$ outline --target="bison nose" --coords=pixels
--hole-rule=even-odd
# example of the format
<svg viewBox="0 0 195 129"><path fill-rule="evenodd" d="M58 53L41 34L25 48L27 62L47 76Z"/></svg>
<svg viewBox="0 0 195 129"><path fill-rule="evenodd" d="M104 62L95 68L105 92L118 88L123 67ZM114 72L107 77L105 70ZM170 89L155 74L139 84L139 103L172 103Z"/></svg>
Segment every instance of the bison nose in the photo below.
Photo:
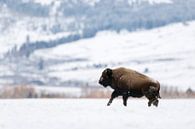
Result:
<svg viewBox="0 0 195 129"><path fill-rule="evenodd" d="M99 84L102 84L103 78L102 76L99 81Z"/></svg>
<svg viewBox="0 0 195 129"><path fill-rule="evenodd" d="M100 85L102 83L103 79L103 77L101 77L99 81Z"/></svg>
<svg viewBox="0 0 195 129"><path fill-rule="evenodd" d="M100 79L99 82L100 85L102 83Z"/></svg>

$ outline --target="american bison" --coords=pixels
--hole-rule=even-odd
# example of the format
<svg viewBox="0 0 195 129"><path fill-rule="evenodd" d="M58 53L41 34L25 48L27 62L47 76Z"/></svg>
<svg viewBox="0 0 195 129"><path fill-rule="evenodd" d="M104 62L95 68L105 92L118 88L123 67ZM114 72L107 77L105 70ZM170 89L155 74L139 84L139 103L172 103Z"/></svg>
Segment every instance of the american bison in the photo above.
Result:
<svg viewBox="0 0 195 129"><path fill-rule="evenodd" d="M149 107L152 104L156 106L158 106L158 98L161 98L159 93L160 87L160 83L157 81L149 77L134 70L121 67L120 68L112 69L108 68L103 71L101 76L99 80L99 84L103 85L105 87L109 86L114 90L109 101L107 105L108 106L112 103L113 99L119 96L122 96L124 106L128 105L127 104L127 100L129 96L136 97L140 98L140 97L144 96L149 100L148 105Z"/></svg>

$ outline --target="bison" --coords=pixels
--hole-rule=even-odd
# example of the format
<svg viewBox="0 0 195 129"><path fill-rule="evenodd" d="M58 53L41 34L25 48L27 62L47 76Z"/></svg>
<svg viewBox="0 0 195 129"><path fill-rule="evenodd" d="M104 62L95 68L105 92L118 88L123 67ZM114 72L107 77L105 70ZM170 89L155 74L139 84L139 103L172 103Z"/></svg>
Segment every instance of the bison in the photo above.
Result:
<svg viewBox="0 0 195 129"><path fill-rule="evenodd" d="M137 97L139 98L143 96L144 96L149 100L148 105L149 107L152 104L157 107L158 105L158 98L161 98L159 93L160 87L160 83L157 81L149 77L134 70L121 67L119 68L113 69L107 68L103 71L101 76L99 80L99 84L103 85L105 87L110 86L110 87L115 90L113 91L110 99L106 106L108 106L112 103L113 99L119 96L122 96L124 106L127 106L127 100L129 96L133 97Z"/></svg>

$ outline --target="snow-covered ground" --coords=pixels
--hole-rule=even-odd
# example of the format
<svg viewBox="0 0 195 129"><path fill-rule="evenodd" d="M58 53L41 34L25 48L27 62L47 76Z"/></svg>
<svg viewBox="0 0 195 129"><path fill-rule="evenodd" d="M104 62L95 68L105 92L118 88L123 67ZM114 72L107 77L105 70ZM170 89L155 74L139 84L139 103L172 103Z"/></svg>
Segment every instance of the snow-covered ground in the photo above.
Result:
<svg viewBox="0 0 195 129"><path fill-rule="evenodd" d="M143 72L147 69L148 70L147 74L152 77L159 80L161 83L174 86L178 86L184 89L195 86L194 75L195 77L195 22L189 22L188 25L180 24L175 24L151 30L146 30L129 33L124 31L119 34L112 32L103 32L99 33L93 38L80 40L69 44L60 45L56 47L48 49L39 50L34 53L32 57L36 59L41 58L45 60L51 60L55 59L60 60L66 59L71 61L66 61L56 64L49 66L46 69L49 71L48 76L60 78L60 80L76 80L83 81L91 83L92 82L96 84L103 69L107 67L111 67L111 68L123 66L134 69L138 71Z"/></svg>
<svg viewBox="0 0 195 129"><path fill-rule="evenodd" d="M107 108L106 104L108 100L106 99L41 99L37 100L33 99L23 99L19 100L0 100L0 129L120 129L130 128L137 129L195 129L195 109L194 111L195 100L186 99L170 100L160 100L159 108L153 107L147 107L147 100L143 99L133 99L128 101L128 107L123 107L121 98L114 100L111 106Z"/></svg>

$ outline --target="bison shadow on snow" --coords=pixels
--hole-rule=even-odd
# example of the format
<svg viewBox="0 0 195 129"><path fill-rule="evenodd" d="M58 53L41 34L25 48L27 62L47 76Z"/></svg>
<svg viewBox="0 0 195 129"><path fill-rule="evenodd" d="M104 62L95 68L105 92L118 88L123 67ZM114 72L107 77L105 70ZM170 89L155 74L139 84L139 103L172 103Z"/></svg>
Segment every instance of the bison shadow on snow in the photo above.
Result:
<svg viewBox="0 0 195 129"><path fill-rule="evenodd" d="M124 106L127 106L127 103L128 97L137 97L139 98L144 96L149 100L148 105L149 106L151 106L151 104L155 105L157 108L159 102L158 98L161 98L159 93L160 87L160 83L157 81L149 77L134 70L121 67L120 68L112 69L108 68L103 71L101 76L99 80L99 84L103 85L105 87L110 86L110 87L115 90L113 91L110 99L106 106L108 106L112 103L113 99L119 96L122 96Z"/></svg>

